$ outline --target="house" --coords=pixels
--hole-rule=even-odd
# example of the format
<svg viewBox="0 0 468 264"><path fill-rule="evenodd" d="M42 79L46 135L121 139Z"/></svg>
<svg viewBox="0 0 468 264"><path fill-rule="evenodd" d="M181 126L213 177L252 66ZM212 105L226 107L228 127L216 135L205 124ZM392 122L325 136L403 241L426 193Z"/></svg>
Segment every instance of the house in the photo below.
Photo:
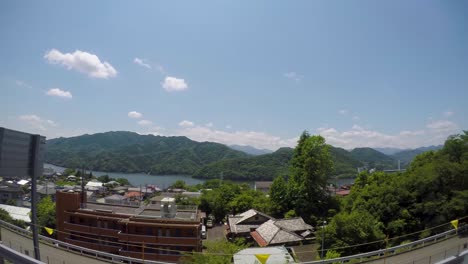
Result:
<svg viewBox="0 0 468 264"><path fill-rule="evenodd" d="M240 251L234 254L233 259L233 264L249 264L254 263L277 264L285 264L296 263L294 259L288 251L284 246L278 246L276 247L254 248L248 248Z"/></svg>
<svg viewBox="0 0 468 264"><path fill-rule="evenodd" d="M306 238L311 237L313 231L313 227L305 223L301 217L296 218L282 219L273 219L269 220L258 227L255 231L251 232L251 236L259 246L263 247L273 245L294 245L306 240Z"/></svg>
<svg viewBox="0 0 468 264"><path fill-rule="evenodd" d="M260 225L273 218L270 216L256 210L251 209L247 211L238 215L232 216L234 215L228 216L228 220L227 231L226 236L231 239L238 237L250 237L250 233L260 226Z"/></svg>
<svg viewBox="0 0 468 264"><path fill-rule="evenodd" d="M142 194L139 192L134 191L130 191L126 193L124 194L126 195L124 195L127 199L132 201L137 200L141 200L142 198Z"/></svg>
<svg viewBox="0 0 468 264"><path fill-rule="evenodd" d="M105 203L118 204L123 204L129 200L129 198L121 195L115 194L108 196L104 198Z"/></svg>
<svg viewBox="0 0 468 264"><path fill-rule="evenodd" d="M0 203L6 204L9 201L14 201L16 205L18 205L22 203L22 199L23 191L20 185L5 182L1 184L0 185Z"/></svg>
<svg viewBox="0 0 468 264"><path fill-rule="evenodd" d="M271 181L256 181L254 184L254 190L256 190L261 191L265 193L269 193L269 190L273 182Z"/></svg>
<svg viewBox="0 0 468 264"><path fill-rule="evenodd" d="M166 262L177 262L183 256L181 252L202 252L202 245L200 212L196 206L178 206L173 198L162 199L161 204L155 205L151 204L135 206L127 206L108 204L101 204L89 202L78 192L69 191L65 192L58 191L56 207L57 215L57 236L58 240L79 246L119 255L147 260ZM84 204L80 203L84 198Z"/></svg>

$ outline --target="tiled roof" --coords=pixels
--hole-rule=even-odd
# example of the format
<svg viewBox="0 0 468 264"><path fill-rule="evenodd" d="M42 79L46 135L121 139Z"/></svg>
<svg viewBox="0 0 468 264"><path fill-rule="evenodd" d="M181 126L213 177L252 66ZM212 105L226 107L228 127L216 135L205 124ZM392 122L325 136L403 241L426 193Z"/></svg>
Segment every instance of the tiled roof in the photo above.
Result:
<svg viewBox="0 0 468 264"><path fill-rule="evenodd" d="M267 218L272 219L272 217L263 213L260 212L253 209L251 209L239 215L243 217L237 222L237 224L241 224L242 223L246 220L258 214L259 215L261 215Z"/></svg>
<svg viewBox="0 0 468 264"><path fill-rule="evenodd" d="M239 234L240 233L247 233L251 232L251 230L256 228L261 224L244 224L245 221L255 216L256 215L260 215L265 217L269 219L272 219L272 217L263 213L257 211L253 209L249 210L236 216L229 216L228 219L228 223L231 233Z"/></svg>
<svg viewBox="0 0 468 264"><path fill-rule="evenodd" d="M297 231L312 230L313 228L312 226L305 223L301 217L297 217L299 218L279 219L275 221L275 225L281 228L286 229L290 231L296 232Z"/></svg>
<svg viewBox="0 0 468 264"><path fill-rule="evenodd" d="M297 231L302 231L311 230L312 226L305 224L302 218L295 218L291 219L286 219L274 220L272 219L259 226L254 232L250 232L255 241L261 246L265 246L273 244L284 244L292 242L302 241L303 237L300 236L295 233Z"/></svg>

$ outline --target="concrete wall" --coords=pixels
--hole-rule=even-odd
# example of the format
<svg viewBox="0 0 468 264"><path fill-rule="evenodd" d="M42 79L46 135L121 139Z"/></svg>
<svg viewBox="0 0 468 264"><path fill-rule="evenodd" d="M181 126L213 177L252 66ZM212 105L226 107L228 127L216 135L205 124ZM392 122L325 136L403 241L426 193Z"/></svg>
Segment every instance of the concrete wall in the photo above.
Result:
<svg viewBox="0 0 468 264"><path fill-rule="evenodd" d="M71 253L63 249L53 246L46 244L40 243L40 249L41 261L50 264L79 264L83 263L90 264L96 264L109 263L104 261L95 259L91 257L79 255L79 253ZM34 258L34 249L32 239L22 236L0 226L0 231L2 243L7 246L17 251L30 256Z"/></svg>

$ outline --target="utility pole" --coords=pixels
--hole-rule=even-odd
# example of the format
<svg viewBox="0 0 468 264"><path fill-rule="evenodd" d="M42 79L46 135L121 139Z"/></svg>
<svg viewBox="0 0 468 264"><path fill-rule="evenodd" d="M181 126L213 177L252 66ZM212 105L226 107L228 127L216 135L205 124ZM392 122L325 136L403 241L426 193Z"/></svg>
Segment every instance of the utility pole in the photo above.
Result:
<svg viewBox="0 0 468 264"><path fill-rule="evenodd" d="M34 251L35 258L40 261L40 254L38 237L37 214L37 204L38 200L37 193L37 179L41 176L43 168L40 167L44 165L40 160L39 156L40 152L41 137L39 135L35 135L32 137L33 149L33 173L31 189L31 197L32 227Z"/></svg>
<svg viewBox="0 0 468 264"><path fill-rule="evenodd" d="M324 260L324 246L325 230L325 226L327 222L325 221L323 221L322 226L322 240L321 253L321 257L323 263Z"/></svg>

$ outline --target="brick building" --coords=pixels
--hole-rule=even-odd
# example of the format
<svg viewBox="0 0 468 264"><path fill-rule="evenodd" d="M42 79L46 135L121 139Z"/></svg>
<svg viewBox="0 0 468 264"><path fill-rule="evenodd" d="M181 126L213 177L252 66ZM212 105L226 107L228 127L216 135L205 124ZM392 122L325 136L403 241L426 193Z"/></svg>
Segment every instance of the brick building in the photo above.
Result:
<svg viewBox="0 0 468 264"><path fill-rule="evenodd" d="M92 203L86 201L82 204L81 192L66 191L57 191L57 221L58 239L65 242L84 247L125 256L150 260L177 262L181 256L180 251L202 251L200 211L195 206L177 206L173 198L166 198L155 204L143 205L138 207L130 206Z"/></svg>

